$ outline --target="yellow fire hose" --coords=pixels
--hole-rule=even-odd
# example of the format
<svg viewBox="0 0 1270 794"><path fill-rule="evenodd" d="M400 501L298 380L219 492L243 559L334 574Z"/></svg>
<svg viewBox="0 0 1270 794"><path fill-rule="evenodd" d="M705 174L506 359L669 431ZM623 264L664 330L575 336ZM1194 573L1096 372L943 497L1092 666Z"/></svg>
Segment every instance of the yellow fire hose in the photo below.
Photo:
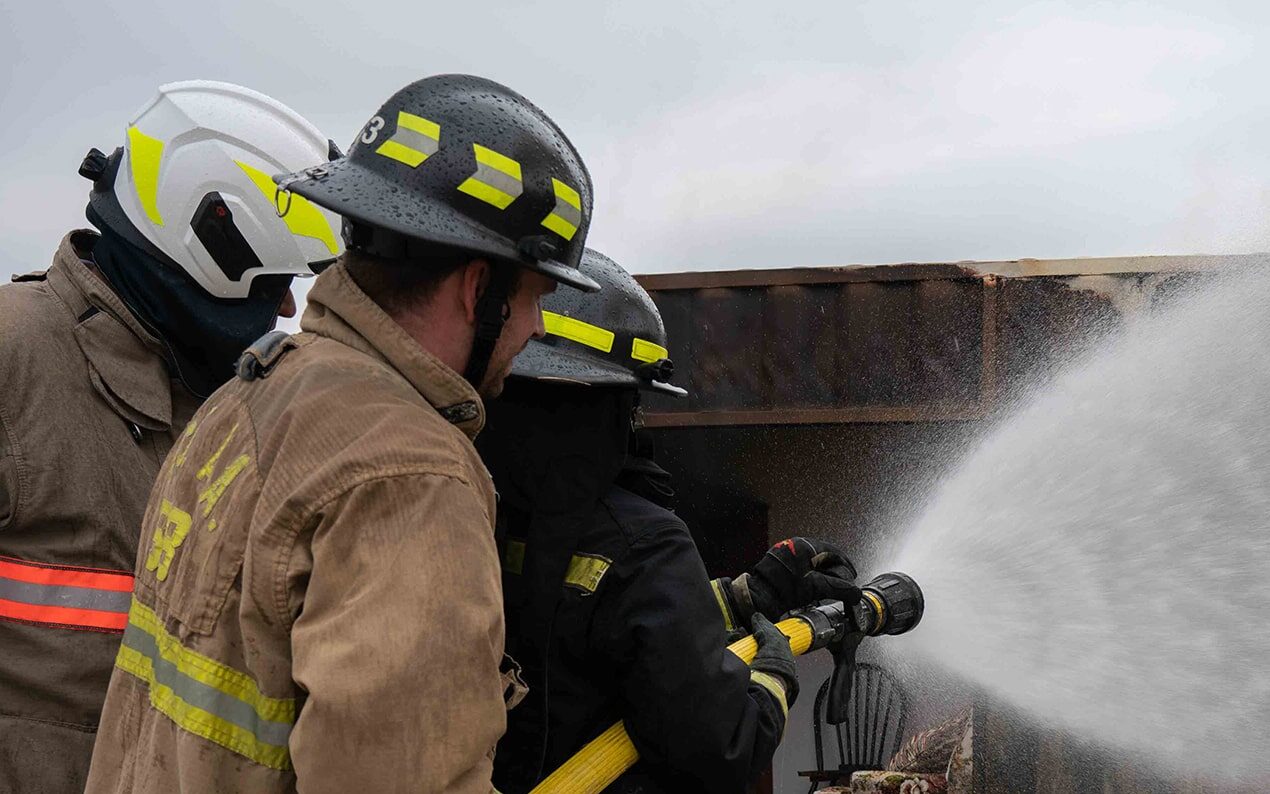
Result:
<svg viewBox="0 0 1270 794"><path fill-rule="evenodd" d="M892 572L879 575L863 586L859 603L849 608L840 601L823 601L796 611L776 625L788 638L794 656L827 647L834 655L835 667L829 691L827 720L835 725L845 720L856 648L865 636L906 633L918 624L924 611L924 597L916 582L906 574ZM638 761L639 755L622 723L618 722L584 747L532 790L530 794L598 794ZM751 635L730 644L727 649L749 665L757 654L757 642Z"/></svg>
<svg viewBox="0 0 1270 794"><path fill-rule="evenodd" d="M621 721L617 722L576 754L532 790L530 794L598 794L637 762L639 756ZM812 650L814 633L808 619L794 616L775 625L789 638L791 650L796 657ZM748 664L752 661L757 651L757 641L750 635L729 645L728 649Z"/></svg>

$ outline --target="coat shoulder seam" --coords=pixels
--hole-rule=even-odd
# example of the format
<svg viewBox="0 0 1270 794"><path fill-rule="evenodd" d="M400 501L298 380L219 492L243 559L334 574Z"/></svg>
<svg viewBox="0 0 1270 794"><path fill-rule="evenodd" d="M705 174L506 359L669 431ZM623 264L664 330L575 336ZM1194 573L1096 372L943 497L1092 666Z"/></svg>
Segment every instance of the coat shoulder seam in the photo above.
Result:
<svg viewBox="0 0 1270 794"><path fill-rule="evenodd" d="M455 473L440 471L432 467L418 466L388 473L380 472L367 473L347 482L330 488L313 501L313 505L285 528L283 533L286 538L286 554L278 554L275 566L275 593L278 601L274 605L281 625L290 631L294 622L287 605L287 577L301 532L309 526L314 516L331 504L357 488L370 483L412 477L438 477L452 480L474 489L474 484L467 478Z"/></svg>

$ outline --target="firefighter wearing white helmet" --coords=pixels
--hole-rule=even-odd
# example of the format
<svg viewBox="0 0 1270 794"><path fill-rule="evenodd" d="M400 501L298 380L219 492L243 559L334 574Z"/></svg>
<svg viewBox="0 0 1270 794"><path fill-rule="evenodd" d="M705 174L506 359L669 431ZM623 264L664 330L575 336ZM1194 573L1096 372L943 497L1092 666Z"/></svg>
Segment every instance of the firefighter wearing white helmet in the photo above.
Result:
<svg viewBox="0 0 1270 794"><path fill-rule="evenodd" d="M284 219L278 216L271 176L328 160L330 144L309 122L279 102L239 86L199 81L166 85L126 126L124 145L109 156L93 149L79 170L94 181L87 215L100 232L73 231L63 239L47 270L18 277L0 292L0 626L0 791L83 792L107 683L127 620L143 510L159 467L201 400L231 375L239 351L273 325L295 275L305 275L342 252L332 215L295 199Z"/></svg>
<svg viewBox="0 0 1270 794"><path fill-rule="evenodd" d="M92 258L136 318L164 343L169 366L193 393L204 398L233 374L233 365L242 349L271 328L294 276L309 276L342 253L336 216L296 195L280 200L271 175L319 163L336 154L333 144L305 119L278 101L240 86L204 81L166 84L128 126L125 145L108 158L94 149L81 167L81 173L94 180L87 217L102 232Z"/></svg>

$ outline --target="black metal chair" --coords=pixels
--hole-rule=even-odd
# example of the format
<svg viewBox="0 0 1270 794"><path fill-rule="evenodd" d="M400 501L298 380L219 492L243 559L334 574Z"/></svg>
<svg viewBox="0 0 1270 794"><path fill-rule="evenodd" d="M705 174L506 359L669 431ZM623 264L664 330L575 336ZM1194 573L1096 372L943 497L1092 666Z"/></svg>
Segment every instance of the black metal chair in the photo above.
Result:
<svg viewBox="0 0 1270 794"><path fill-rule="evenodd" d="M814 792L821 783L835 784L848 782L853 771L882 770L903 741L907 699L895 678L877 665L857 662L847 707L847 721L831 727L836 737L839 763L836 768L825 769L824 733L829 677L820 687L814 702L813 729L817 769L798 773L811 781L809 792Z"/></svg>

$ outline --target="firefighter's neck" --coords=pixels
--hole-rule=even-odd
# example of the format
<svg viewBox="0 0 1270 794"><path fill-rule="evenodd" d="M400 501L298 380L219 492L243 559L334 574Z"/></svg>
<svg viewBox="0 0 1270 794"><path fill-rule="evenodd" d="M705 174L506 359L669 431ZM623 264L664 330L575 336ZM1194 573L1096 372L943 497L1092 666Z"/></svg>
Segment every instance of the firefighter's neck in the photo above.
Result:
<svg viewBox="0 0 1270 794"><path fill-rule="evenodd" d="M428 295L406 311L395 312L392 317L421 347L457 373L463 373L475 338L476 304L489 273L490 266L483 260L474 260L441 281Z"/></svg>

